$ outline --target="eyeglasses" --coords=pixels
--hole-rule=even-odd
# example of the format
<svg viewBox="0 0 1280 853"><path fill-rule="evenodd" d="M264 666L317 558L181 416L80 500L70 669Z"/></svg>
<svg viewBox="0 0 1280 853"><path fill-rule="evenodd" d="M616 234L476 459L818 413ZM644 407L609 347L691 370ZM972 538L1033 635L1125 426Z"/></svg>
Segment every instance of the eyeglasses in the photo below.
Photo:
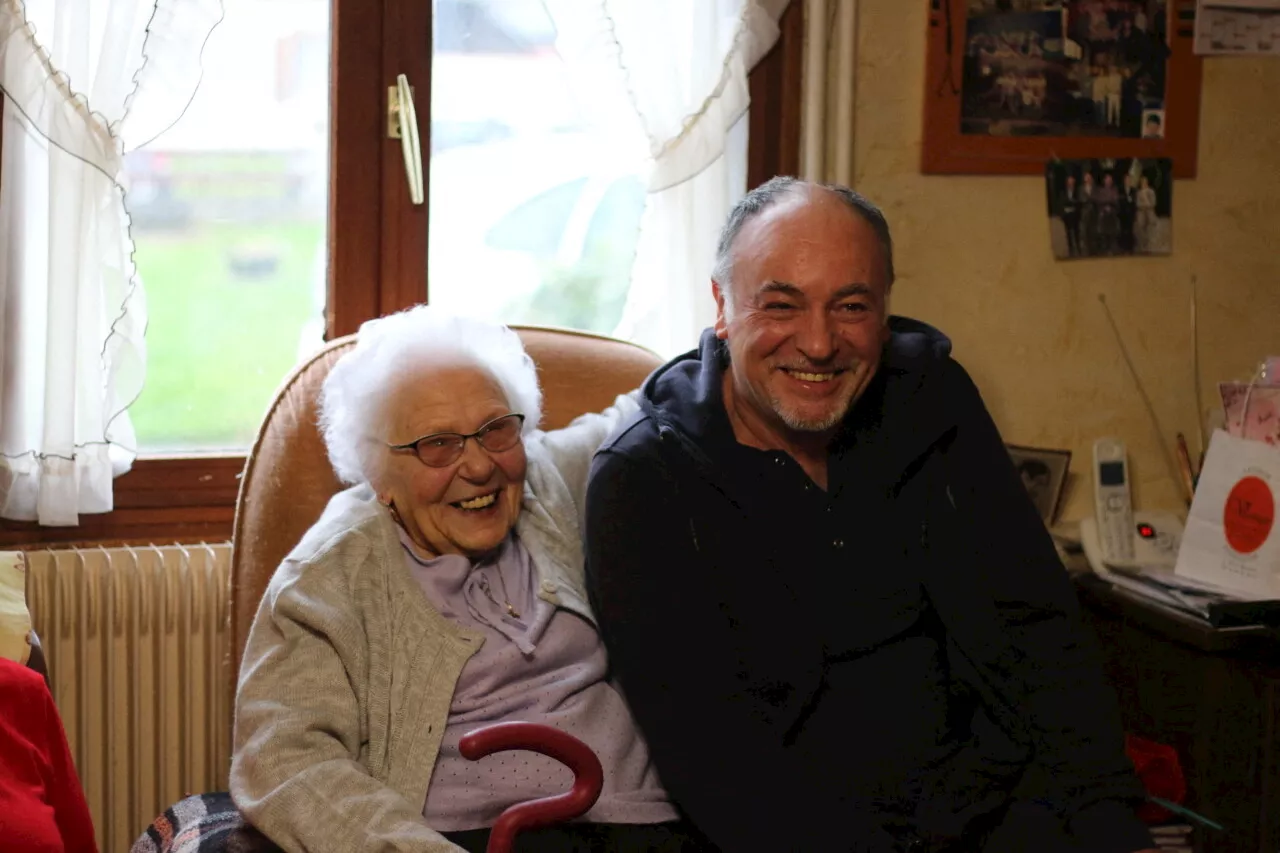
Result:
<svg viewBox="0 0 1280 853"><path fill-rule="evenodd" d="M464 434L445 432L431 434L402 445L388 445L391 450L401 452L414 452L421 462L430 467L447 467L462 457L467 439L475 439L484 450L493 453L499 453L512 449L520 440L525 415L518 413L513 413L490 420L474 433Z"/></svg>

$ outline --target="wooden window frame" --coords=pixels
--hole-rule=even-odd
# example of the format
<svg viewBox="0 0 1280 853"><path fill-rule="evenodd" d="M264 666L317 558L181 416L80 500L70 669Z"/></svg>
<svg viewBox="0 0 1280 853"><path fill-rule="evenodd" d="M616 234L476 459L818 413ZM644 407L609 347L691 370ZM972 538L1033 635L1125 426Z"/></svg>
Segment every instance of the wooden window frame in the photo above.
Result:
<svg viewBox="0 0 1280 853"><path fill-rule="evenodd" d="M354 333L364 321L417 303L427 291L424 264L413 261L426 256L428 206L411 206L405 187L398 143L384 139L386 87L401 72L409 76L422 124L422 149L429 152L430 57L416 47L431 41L430 5L417 0L382 0L381 15L371 14L370 0L332 0L330 183L328 211L329 260L326 329L328 339ZM52 527L0 519L0 548L76 543L225 541L230 538L245 456L237 453L139 458L114 484L115 508L111 513L82 515L76 527ZM777 174L798 172L804 2L792 0L780 21L780 40L750 74L748 182L752 187Z"/></svg>

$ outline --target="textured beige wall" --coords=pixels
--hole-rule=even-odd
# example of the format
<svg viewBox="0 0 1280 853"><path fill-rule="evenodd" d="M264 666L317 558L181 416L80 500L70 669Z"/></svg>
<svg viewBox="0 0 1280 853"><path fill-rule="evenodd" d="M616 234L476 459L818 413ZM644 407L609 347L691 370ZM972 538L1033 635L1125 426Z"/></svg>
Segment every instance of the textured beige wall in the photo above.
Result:
<svg viewBox="0 0 1280 853"><path fill-rule="evenodd" d="M1092 440L1108 433L1129 442L1136 508L1177 509L1180 499L1149 418L1125 366L1097 296L1105 294L1169 440L1181 429L1196 446L1189 298L1191 275L1198 276L1201 373L1206 411L1213 407L1218 379L1246 377L1263 354L1280 350L1280 60L1220 59L1205 62L1198 179L1177 181L1174 190L1174 254L1166 258L1055 262L1050 251L1043 180L1037 177L922 176L920 170L926 2L919 0L860 0L856 121L855 187L883 205L896 235L898 276L892 310L936 324L953 339L955 354L975 378L1007 442L1071 449L1073 474L1061 517L1070 520L1092 513L1090 467Z"/></svg>

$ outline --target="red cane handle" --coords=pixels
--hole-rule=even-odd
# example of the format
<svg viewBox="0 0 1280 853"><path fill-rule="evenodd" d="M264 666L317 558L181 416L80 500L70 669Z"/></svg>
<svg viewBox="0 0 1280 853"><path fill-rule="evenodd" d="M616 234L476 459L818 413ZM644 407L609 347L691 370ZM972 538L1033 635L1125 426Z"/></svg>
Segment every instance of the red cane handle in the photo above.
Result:
<svg viewBox="0 0 1280 853"><path fill-rule="evenodd" d="M506 809L491 829L486 853L510 853L516 832L571 820L587 812L599 797L603 783L603 770L598 758L585 743L573 736L547 725L523 722L505 722L482 727L463 736L459 743L459 752L468 760L477 760L495 752L510 750L529 750L549 756L567 765L574 774L574 784L568 792L514 805Z"/></svg>

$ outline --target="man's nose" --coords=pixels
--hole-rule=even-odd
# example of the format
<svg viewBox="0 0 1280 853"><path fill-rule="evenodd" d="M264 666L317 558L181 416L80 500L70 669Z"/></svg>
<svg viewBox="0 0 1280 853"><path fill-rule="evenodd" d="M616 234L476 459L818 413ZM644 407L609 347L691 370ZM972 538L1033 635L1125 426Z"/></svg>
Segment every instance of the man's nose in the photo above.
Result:
<svg viewBox="0 0 1280 853"><path fill-rule="evenodd" d="M796 335L796 345L798 350L813 362L825 362L834 356L838 348L838 341L834 322L827 311L820 309L805 312L801 320L801 326Z"/></svg>

